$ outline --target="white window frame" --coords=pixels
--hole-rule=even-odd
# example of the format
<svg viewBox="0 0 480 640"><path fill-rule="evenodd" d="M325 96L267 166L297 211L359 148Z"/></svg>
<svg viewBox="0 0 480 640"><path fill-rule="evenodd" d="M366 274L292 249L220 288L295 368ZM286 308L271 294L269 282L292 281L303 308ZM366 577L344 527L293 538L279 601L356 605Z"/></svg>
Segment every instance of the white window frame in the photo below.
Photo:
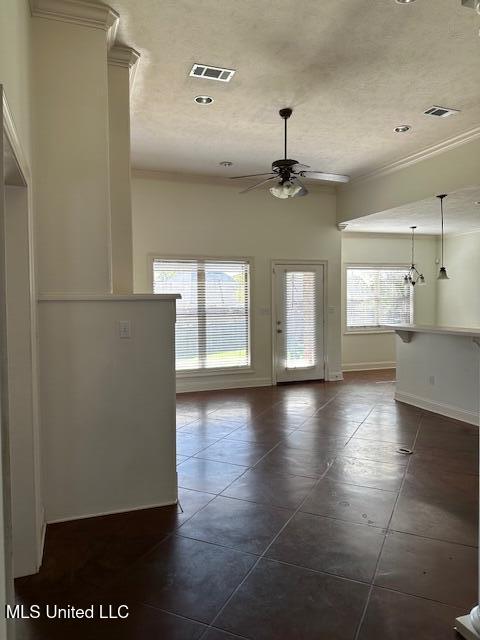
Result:
<svg viewBox="0 0 480 640"><path fill-rule="evenodd" d="M176 371L176 378L186 378L205 377L223 375L234 375L240 373L255 373L254 363L254 357L252 337L254 333L253 326L254 314L252 313L254 294L253 276L254 268L254 260L252 257L236 256L219 256L191 254L186 255L168 254L161 252L147 255L149 288L152 293L154 290L154 283L153 272L155 260L185 260L208 261L235 261L244 262L249 265L249 301L248 318L249 322L248 331L248 346L250 357L250 365L222 368L197 369Z"/></svg>
<svg viewBox="0 0 480 640"><path fill-rule="evenodd" d="M379 263L345 263L343 277L344 288L343 299L344 303L343 324L343 335L368 334L382 334L395 333L392 329L374 327L370 328L349 328L347 325L347 306L348 302L347 275L348 269L354 268L365 269L393 269L404 270L406 275L410 267L410 264L400 263L388 263L383 262ZM411 299L412 324L415 322L415 288L412 286Z"/></svg>

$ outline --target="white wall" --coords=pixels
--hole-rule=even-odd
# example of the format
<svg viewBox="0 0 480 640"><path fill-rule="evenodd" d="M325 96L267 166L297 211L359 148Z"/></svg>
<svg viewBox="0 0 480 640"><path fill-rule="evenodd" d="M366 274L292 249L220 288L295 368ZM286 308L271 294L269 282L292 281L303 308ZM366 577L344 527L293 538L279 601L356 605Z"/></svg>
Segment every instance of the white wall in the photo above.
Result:
<svg viewBox="0 0 480 640"><path fill-rule="evenodd" d="M30 77L31 37L31 24L30 9L28 0L1 0L0 5L0 84L3 84L5 95L14 120L20 142L28 162L30 158L31 140L31 96Z"/></svg>
<svg viewBox="0 0 480 640"><path fill-rule="evenodd" d="M395 163L385 171L379 171L368 177L355 179L338 190L338 221L350 220L373 213L387 210L408 203L415 202L432 197L439 193L450 193L477 184L480 173L480 141L476 135L467 136L463 140L461 135L448 147L438 145L436 152L427 154L422 159L422 154L412 157L405 162Z"/></svg>
<svg viewBox="0 0 480 640"><path fill-rule="evenodd" d="M403 402L456 419L479 425L479 382L479 346L473 342L472 337L456 336L443 333L413 333L411 342L405 343L396 335L397 355L398 359L395 398Z"/></svg>
<svg viewBox="0 0 480 640"><path fill-rule="evenodd" d="M408 236L378 234L344 233L342 237L342 347L342 370L356 370L381 368L395 366L395 337L393 333L355 334L345 334L345 266L349 263L410 264L411 241ZM424 273L427 285L415 288L414 297L415 322L421 324L434 324L436 316L436 242L434 238L417 236L415 246L415 260L420 271Z"/></svg>
<svg viewBox="0 0 480 640"><path fill-rule="evenodd" d="M150 255L248 257L253 259L252 297L253 373L202 377L178 380L178 389L199 388L214 388L218 386L254 386L271 383L272 372L271 331L271 259L310 260L328 260L328 305L333 308L328 316L327 356L330 375L341 372L340 295L340 234L335 225L335 192L329 189L312 191L308 197L290 200L275 199L264 189L241 195L237 192L246 185L207 184L201 181L191 182L171 178L163 179L154 174L135 174L132 182L134 257L134 291L139 292L151 292Z"/></svg>
<svg viewBox="0 0 480 640"><path fill-rule="evenodd" d="M131 296L124 301L41 301L39 307L39 324L42 337L40 359L44 445L44 477L46 518L48 522L172 503L176 502L174 332L175 304L173 300L133 300ZM131 339L119 339L118 320L131 320L132 334Z"/></svg>
<svg viewBox="0 0 480 640"><path fill-rule="evenodd" d="M474 233L456 236L447 236L445 240L445 262L450 280L438 281L438 324L448 326L480 327L480 231ZM438 253L440 257L440 247Z"/></svg>

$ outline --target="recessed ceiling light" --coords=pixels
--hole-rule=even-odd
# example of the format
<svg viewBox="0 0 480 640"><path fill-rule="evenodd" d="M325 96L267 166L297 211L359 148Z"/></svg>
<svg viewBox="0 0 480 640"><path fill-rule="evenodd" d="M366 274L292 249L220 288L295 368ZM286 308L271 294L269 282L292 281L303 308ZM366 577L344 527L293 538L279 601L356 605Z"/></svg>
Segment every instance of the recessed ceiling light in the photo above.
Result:
<svg viewBox="0 0 480 640"><path fill-rule="evenodd" d="M397 0L395 1L399 4L407 4L415 2L415 0Z"/></svg>
<svg viewBox="0 0 480 640"><path fill-rule="evenodd" d="M224 167L231 167L233 164L233 162L229 161L221 161L219 164Z"/></svg>
<svg viewBox="0 0 480 640"><path fill-rule="evenodd" d="M197 104L206 105L213 103L214 99L212 97L204 95L199 95L194 98L194 100Z"/></svg>
<svg viewBox="0 0 480 640"><path fill-rule="evenodd" d="M394 128L394 132L397 133L405 133L411 130L411 126L409 125L399 125Z"/></svg>

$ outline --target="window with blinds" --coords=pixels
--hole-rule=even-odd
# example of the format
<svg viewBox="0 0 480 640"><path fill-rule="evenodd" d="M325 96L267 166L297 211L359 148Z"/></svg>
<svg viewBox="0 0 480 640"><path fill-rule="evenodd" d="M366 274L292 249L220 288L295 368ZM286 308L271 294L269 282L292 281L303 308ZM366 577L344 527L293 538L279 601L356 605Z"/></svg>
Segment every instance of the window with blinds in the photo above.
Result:
<svg viewBox="0 0 480 640"><path fill-rule="evenodd" d="M376 330L386 324L407 323L413 322L413 288L404 284L405 267L371 267L349 266L346 271L346 325L347 331Z"/></svg>
<svg viewBox="0 0 480 640"><path fill-rule="evenodd" d="M250 366L250 274L248 260L184 259L167 259L155 258L153 262L153 289L155 294L176 293L181 294L181 299L177 301L176 338L176 371L190 371L246 367Z"/></svg>

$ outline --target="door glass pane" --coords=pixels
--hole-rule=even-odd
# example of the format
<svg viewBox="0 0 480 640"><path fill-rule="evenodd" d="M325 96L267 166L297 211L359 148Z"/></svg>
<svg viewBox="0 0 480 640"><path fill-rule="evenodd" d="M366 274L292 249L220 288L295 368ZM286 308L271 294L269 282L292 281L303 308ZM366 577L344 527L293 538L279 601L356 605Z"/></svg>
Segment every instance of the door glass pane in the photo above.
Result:
<svg viewBox="0 0 480 640"><path fill-rule="evenodd" d="M306 368L315 366L316 360L316 302L315 298L316 292L316 272L298 271L286 271L285 276L285 321L284 325L285 337L285 368L289 369L298 368Z"/></svg>

